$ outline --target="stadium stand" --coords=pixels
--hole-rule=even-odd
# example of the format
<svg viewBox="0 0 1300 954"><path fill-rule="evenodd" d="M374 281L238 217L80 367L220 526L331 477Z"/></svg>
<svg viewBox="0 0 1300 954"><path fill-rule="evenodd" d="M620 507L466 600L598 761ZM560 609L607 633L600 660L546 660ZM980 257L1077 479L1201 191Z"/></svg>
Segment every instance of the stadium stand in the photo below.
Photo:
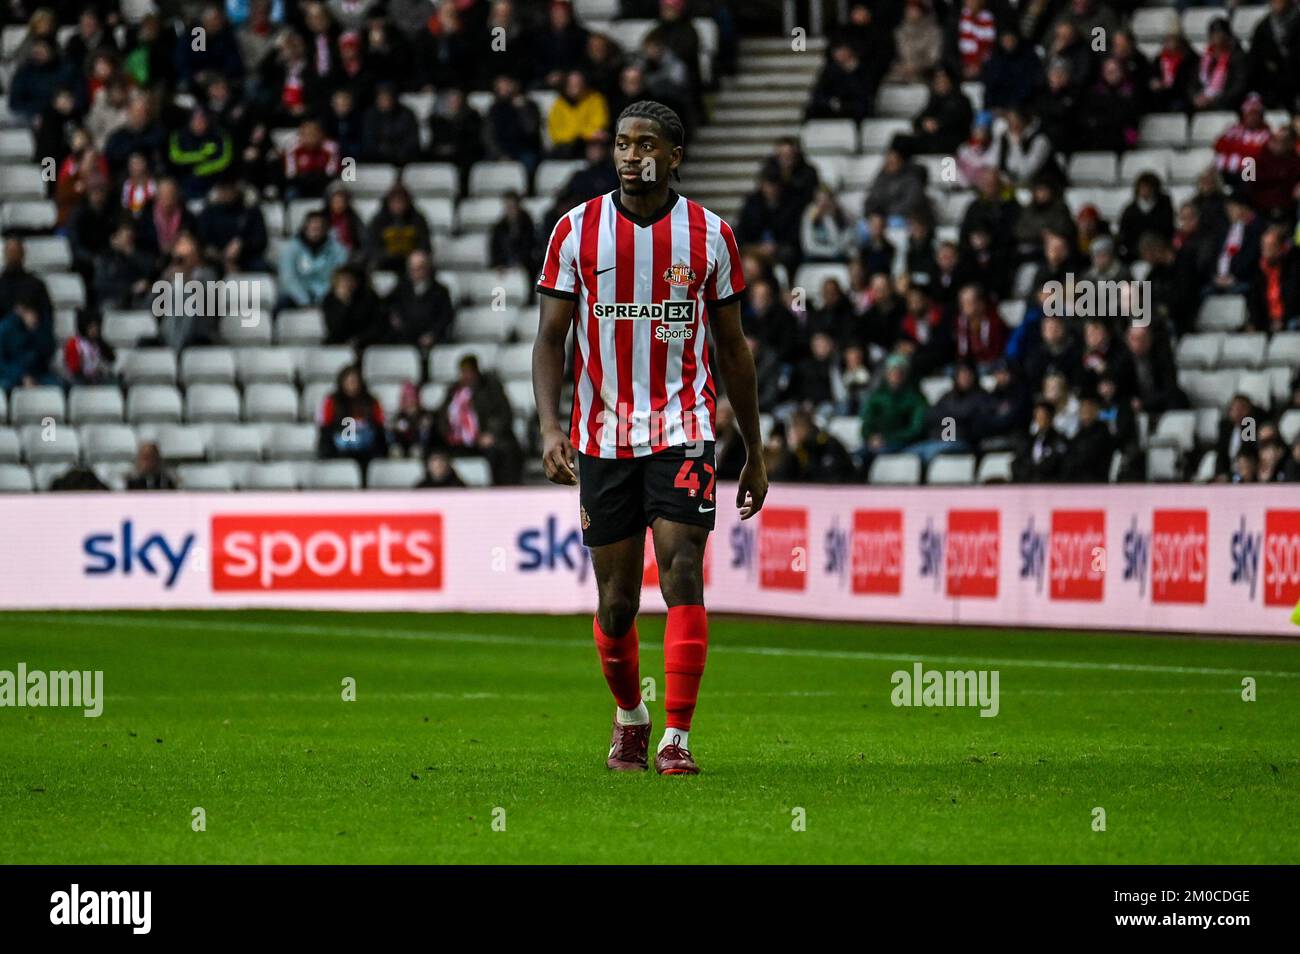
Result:
<svg viewBox="0 0 1300 954"><path fill-rule="evenodd" d="M63 5L6 26L0 39L0 226L6 235L0 285L0 491L46 489L70 465L86 466L114 489L131 485L133 448L156 447L180 488L210 490L478 485L538 479L530 352L537 319L531 287L551 225L571 205L614 187L607 140L621 106L648 95L675 106L690 132L680 191L730 219L742 246L749 289L742 308L759 372L768 469L775 480L951 484L1019 480L1300 480L1300 254L1295 249L1300 176L1300 11L1295 0L1220 8L1097 3L846 4L846 19L793 43L777 23L738 34L738 4L591 0L545 5L462 0L431 5L427 24L372 6L293 3L107 3L84 11ZM511 425L463 444L446 424L446 408L464 388L477 406L508 406ZM1113 285L1119 313L1052 315L1043 289ZM719 437L719 477L734 477L738 466L731 432ZM514 45L504 58L482 54L497 27ZM815 426L792 431L794 412L810 411Z"/></svg>

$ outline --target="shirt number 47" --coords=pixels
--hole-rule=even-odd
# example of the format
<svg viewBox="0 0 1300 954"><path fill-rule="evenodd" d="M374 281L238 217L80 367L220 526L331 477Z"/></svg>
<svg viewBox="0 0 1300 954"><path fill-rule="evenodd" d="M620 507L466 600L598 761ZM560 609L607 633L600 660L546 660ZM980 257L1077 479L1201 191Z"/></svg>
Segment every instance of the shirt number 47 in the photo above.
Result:
<svg viewBox="0 0 1300 954"><path fill-rule="evenodd" d="M693 469L693 461L688 460L683 463L674 480L674 487L686 489L689 497L694 498L699 494L700 484L700 479ZM704 491L703 499L707 502L714 501L715 470L714 465L707 462L700 462L708 478Z"/></svg>

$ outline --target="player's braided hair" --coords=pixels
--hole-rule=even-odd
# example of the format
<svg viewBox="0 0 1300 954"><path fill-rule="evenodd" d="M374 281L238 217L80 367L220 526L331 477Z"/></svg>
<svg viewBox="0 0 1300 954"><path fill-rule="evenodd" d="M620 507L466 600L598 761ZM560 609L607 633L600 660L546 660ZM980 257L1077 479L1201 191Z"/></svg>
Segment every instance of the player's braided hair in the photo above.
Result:
<svg viewBox="0 0 1300 954"><path fill-rule="evenodd" d="M679 116L673 109L659 102L648 100L642 100L630 104L619 115L616 127L625 119L634 118L643 118L657 123L674 146L684 147L684 126ZM673 174L676 179L681 180L678 171L674 169Z"/></svg>

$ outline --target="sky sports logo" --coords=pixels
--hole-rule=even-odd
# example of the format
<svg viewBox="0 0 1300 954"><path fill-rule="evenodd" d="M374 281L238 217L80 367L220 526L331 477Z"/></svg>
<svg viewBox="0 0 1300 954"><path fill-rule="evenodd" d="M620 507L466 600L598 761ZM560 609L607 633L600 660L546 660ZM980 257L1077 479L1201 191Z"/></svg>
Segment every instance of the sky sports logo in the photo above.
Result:
<svg viewBox="0 0 1300 954"><path fill-rule="evenodd" d="M938 531L928 519L919 539L921 577L933 579L937 589L939 578L943 578L945 595L951 598L975 597L997 599L1000 567L1000 513L996 510L948 510L945 531Z"/></svg>
<svg viewBox="0 0 1300 954"><path fill-rule="evenodd" d="M214 515L211 522L211 582L213 590L227 592L260 592L318 590L437 590L443 587L443 525L440 513L276 514ZM95 532L83 539L83 572L87 577L153 576L168 590L176 586L188 567L204 573L207 563L193 533L170 535L126 519L115 529Z"/></svg>
<svg viewBox="0 0 1300 954"><path fill-rule="evenodd" d="M1257 588L1262 590L1262 601L1265 606L1294 607L1300 600L1300 510L1266 510L1263 532L1252 532L1243 514L1230 542L1231 585L1247 587L1250 600L1255 600Z"/></svg>
<svg viewBox="0 0 1300 954"><path fill-rule="evenodd" d="M1046 580L1050 599L1056 601L1102 601L1106 566L1105 537L1105 510L1052 510L1048 532L1041 532L1035 529L1034 517L1030 516L1020 534L1019 549L1019 576L1021 580L1034 580L1035 592L1041 594Z"/></svg>

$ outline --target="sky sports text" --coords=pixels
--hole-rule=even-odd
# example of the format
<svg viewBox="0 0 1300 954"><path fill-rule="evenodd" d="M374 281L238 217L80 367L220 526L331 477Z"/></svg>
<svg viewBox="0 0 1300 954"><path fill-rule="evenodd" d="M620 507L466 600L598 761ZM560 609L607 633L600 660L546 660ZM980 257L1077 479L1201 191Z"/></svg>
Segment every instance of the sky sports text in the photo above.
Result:
<svg viewBox="0 0 1300 954"><path fill-rule="evenodd" d="M78 883L73 883L68 891L57 891L51 894L50 924L61 926L130 926L135 935L149 934L151 928L151 891L83 891Z"/></svg>

